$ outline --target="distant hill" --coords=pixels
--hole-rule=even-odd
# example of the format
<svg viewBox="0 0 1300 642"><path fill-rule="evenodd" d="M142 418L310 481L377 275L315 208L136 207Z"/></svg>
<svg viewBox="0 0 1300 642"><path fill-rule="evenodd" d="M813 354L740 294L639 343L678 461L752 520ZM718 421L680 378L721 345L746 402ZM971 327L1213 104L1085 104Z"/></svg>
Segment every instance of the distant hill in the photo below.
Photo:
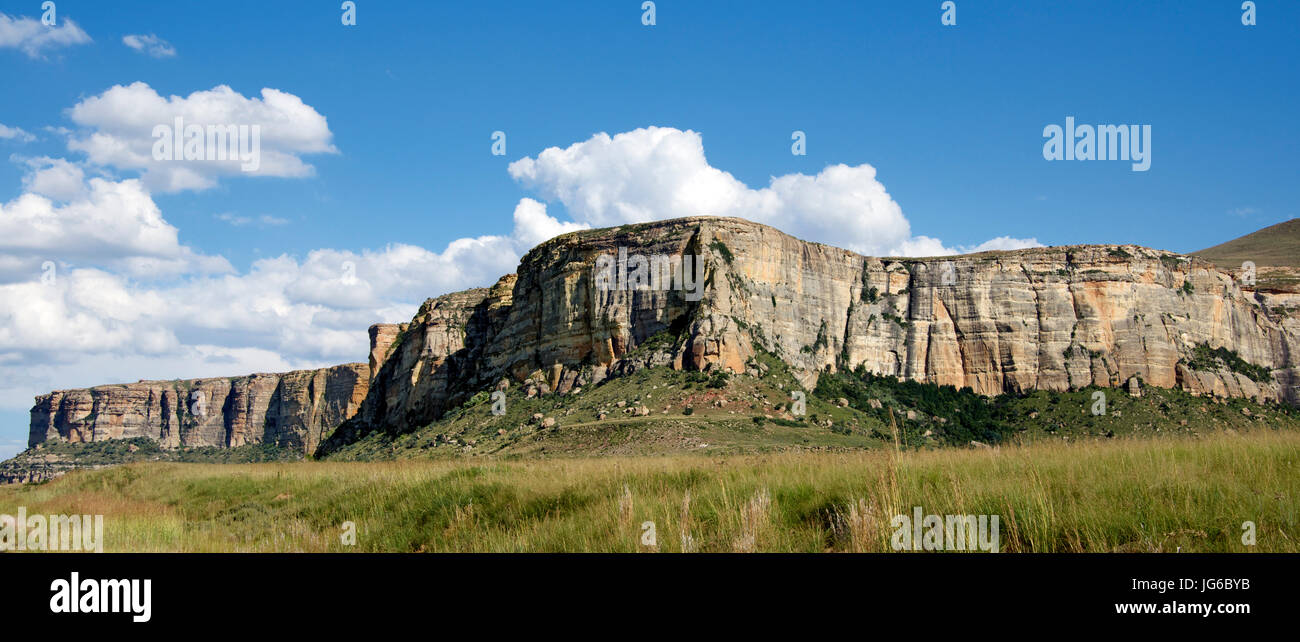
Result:
<svg viewBox="0 0 1300 642"><path fill-rule="evenodd" d="M1221 267L1235 267L1248 260L1261 267L1270 266L1300 267L1300 218L1296 218L1260 230L1216 246L1191 253L1196 256L1210 261Z"/></svg>

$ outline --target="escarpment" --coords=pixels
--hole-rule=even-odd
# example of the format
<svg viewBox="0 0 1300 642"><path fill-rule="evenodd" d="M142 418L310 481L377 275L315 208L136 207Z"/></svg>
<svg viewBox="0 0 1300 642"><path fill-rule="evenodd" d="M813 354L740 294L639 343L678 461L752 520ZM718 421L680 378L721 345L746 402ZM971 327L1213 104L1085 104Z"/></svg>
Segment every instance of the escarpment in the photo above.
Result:
<svg viewBox="0 0 1300 642"><path fill-rule="evenodd" d="M1297 402L1299 328L1294 320L1272 314L1226 272L1203 260L1136 246L1065 246L928 258L879 258L799 240L772 228L739 219L697 217L566 234L539 245L522 258L518 272L489 287L429 299L412 320L381 369L356 417L322 446L324 451L378 429L393 433L428 424L475 393L493 386L528 385L541 394L560 394L639 367L662 365L680 369L750 371L757 349L773 353L791 365L804 385L813 386L822 371L857 367L910 380L969 388L986 395L1120 385L1136 378L1148 385L1182 388L1194 393ZM668 276L653 283L646 275L664 266L651 258L700 256L704 262L703 288L693 297ZM598 258L620 253L634 258L619 269L640 275L599 284ZM1236 371L1227 363L1197 359L1198 349L1227 349L1259 370Z"/></svg>
<svg viewBox="0 0 1300 642"><path fill-rule="evenodd" d="M57 438L76 442L145 435L167 446L278 443L324 454L377 430L395 434L430 424L477 393L506 386L523 386L533 395L561 394L645 367L754 372L759 350L787 362L803 385L812 387L823 372L859 368L908 380L966 388L985 395L1125 384L1132 381L1204 394L1299 402L1300 317L1271 310L1266 295L1241 286L1233 274L1201 259L1135 246L1065 246L928 258L867 257L835 247L799 240L770 227L739 219L694 217L566 234L542 243L523 256L517 272L492 285L428 299L409 323L373 325L369 363L275 375L104 386L41 396L32 411L31 444ZM206 415L198 416L186 402L196 389L206 395Z"/></svg>
<svg viewBox="0 0 1300 642"><path fill-rule="evenodd" d="M148 437L166 448L211 446L225 448L253 444L269 444L311 452L340 423L355 413L368 389L369 370L365 364L347 364L323 369L237 377L166 381L145 381L54 392L38 397L31 411L29 447L55 438L71 442L90 442L121 438Z"/></svg>

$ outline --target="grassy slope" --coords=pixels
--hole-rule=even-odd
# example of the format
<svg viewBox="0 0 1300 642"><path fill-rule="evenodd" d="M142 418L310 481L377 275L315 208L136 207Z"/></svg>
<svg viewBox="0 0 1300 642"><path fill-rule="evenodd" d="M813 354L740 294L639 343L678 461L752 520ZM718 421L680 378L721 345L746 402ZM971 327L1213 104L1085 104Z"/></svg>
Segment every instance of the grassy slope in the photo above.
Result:
<svg viewBox="0 0 1300 642"><path fill-rule="evenodd" d="M664 457L367 462L305 462L237 465L150 463L76 472L44 484L0 487L0 513L13 514L22 505L31 513L105 514L105 551L637 551L642 522L655 521L659 551L681 552L685 535L698 551L887 551L891 516L921 505L927 514L999 514L1002 551L1300 551L1300 433L1259 428L1198 438L1119 438L1070 444L1043 442L992 449L942 449L904 452L790 453L719 458L700 454ZM357 523L356 548L343 547L338 537L344 521ZM1258 525L1258 546L1246 548L1240 540L1244 520Z"/></svg>
<svg viewBox="0 0 1300 642"><path fill-rule="evenodd" d="M331 454L329 459L358 461L415 458L488 457L505 458L591 455L616 456L686 453L732 454L814 450L878 449L893 445L890 412L894 413L900 444L912 449L1057 439L1064 440L1169 434L1192 435L1255 427L1300 430L1300 411L1291 406L1197 397L1181 391L1146 387L1137 399L1118 389L1089 388L1065 393L1041 391L1022 396L981 397L972 392L857 373L823 374L816 391L803 391L783 363L765 353L759 357L769 370L763 377L733 376L722 387L705 375L655 367L586 388L573 395L526 398L520 385L507 391L506 412L497 417L485 392L438 421L400 435L372 434ZM788 408L795 390L805 393L806 415L792 416ZM1106 395L1106 414L1093 415L1095 393ZM544 427L536 415L554 420L554 427ZM643 406L650 412L646 417L629 411Z"/></svg>
<svg viewBox="0 0 1300 642"><path fill-rule="evenodd" d="M783 411L792 399L790 392L800 387L784 368L778 365L765 377L734 376L722 387L710 387L710 376L658 367L585 388L575 395L526 398L521 385L507 390L506 412L498 417L491 412L492 402L485 393L434 423L399 436L373 434L332 454L331 459L352 460L469 456L637 455L660 454L698 450L714 454L802 449L873 448L883 445L880 422L852 409L836 407L806 392L807 414L800 419ZM549 429L533 418L537 413L555 420L556 426ZM651 413L639 417L633 410L643 406ZM829 419L835 428L823 425Z"/></svg>
<svg viewBox="0 0 1300 642"><path fill-rule="evenodd" d="M1300 267L1300 217L1265 228L1219 245L1191 253L1223 267L1232 268L1238 267L1245 261L1252 261L1258 266L1277 266Z"/></svg>

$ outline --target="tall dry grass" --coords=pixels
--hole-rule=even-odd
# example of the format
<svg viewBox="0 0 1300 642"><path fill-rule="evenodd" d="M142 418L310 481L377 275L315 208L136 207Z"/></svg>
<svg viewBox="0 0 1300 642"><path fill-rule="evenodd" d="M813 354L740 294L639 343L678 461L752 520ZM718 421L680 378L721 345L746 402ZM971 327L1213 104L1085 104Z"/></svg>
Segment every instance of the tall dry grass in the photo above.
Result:
<svg viewBox="0 0 1300 642"><path fill-rule="evenodd" d="M105 550L129 551L639 551L643 522L654 522L660 551L889 551L892 518L920 506L926 514L999 515L1002 551L1300 551L1300 435L1260 431L1199 439L1117 440L993 449L911 452L807 453L720 458L703 456L477 462L294 463L221 465L143 464L76 473L44 485L0 488L0 513L14 514L19 506L49 514L105 514ZM345 520L357 524L357 545L346 548L339 539ZM1258 545L1242 545L1242 523L1255 522Z"/></svg>

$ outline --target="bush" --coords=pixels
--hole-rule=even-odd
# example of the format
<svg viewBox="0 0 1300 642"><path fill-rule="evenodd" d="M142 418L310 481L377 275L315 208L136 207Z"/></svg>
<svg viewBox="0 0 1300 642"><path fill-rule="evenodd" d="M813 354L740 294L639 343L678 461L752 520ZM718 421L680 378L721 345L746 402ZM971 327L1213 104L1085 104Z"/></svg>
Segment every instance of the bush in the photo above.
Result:
<svg viewBox="0 0 1300 642"><path fill-rule="evenodd" d="M726 263L731 264L734 258L728 247L720 240L714 240L709 247L719 253L725 261Z"/></svg>
<svg viewBox="0 0 1300 642"><path fill-rule="evenodd" d="M730 374L724 371L718 370L712 377L707 384L709 388L724 388L729 384L730 378Z"/></svg>
<svg viewBox="0 0 1300 642"><path fill-rule="evenodd" d="M1273 377L1269 369L1246 361L1239 356L1237 352L1222 347L1212 350L1207 343L1201 343L1195 347L1191 358L1182 360L1192 370L1211 371L1226 368L1233 372L1241 374L1256 382L1262 383L1271 381Z"/></svg>
<svg viewBox="0 0 1300 642"><path fill-rule="evenodd" d="M972 441L987 443L998 443L1015 430L1010 422L999 414L1000 404L1006 404L1004 399L990 399L977 394L969 387L962 388L910 381L900 381L897 377L873 375L860 365L856 370L822 374L813 395L832 403L840 396L849 400L851 408L877 416L883 423L889 424L888 407L914 408L923 413L946 419L946 423L931 427L940 439L952 445L965 445ZM910 423L900 424L901 433L908 445L918 445L923 442ZM880 400L886 407L878 410L871 408L870 399Z"/></svg>

